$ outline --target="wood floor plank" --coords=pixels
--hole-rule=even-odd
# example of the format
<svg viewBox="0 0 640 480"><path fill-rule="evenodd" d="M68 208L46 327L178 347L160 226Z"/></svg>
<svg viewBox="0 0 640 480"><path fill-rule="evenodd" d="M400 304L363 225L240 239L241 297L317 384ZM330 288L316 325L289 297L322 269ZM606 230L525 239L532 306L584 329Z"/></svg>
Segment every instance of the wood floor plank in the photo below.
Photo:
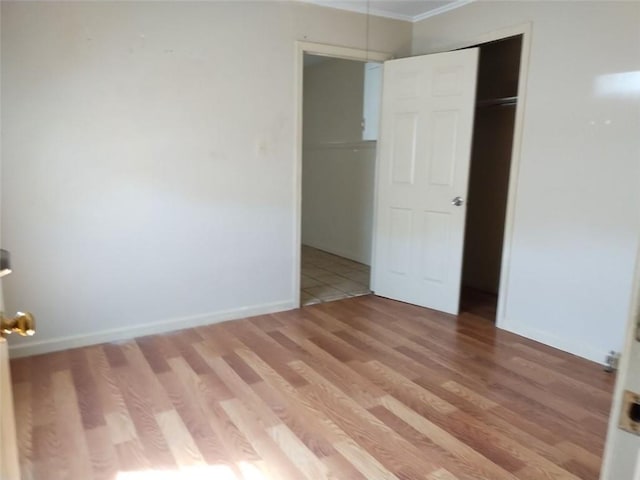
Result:
<svg viewBox="0 0 640 480"><path fill-rule="evenodd" d="M341 454L336 451L336 453L323 458L322 461L326 464L336 480L344 479L355 480L367 480L367 478L348 460ZM368 477L372 479L377 477Z"/></svg>
<svg viewBox="0 0 640 480"><path fill-rule="evenodd" d="M88 362L87 354L92 350L98 349L101 347L89 347L84 349L74 349L69 352L70 369L76 394L79 404L79 409L84 429L88 430L105 425L104 412L100 393Z"/></svg>
<svg viewBox="0 0 640 480"><path fill-rule="evenodd" d="M341 362L331 355L325 350L313 342L306 340L301 345L304 349L310 353L313 358L313 368L323 377L362 406L368 408L379 403L379 398L384 395L384 391L380 389L373 383L350 368L347 363ZM300 370L293 369L300 374ZM310 380L306 378L307 382Z"/></svg>
<svg viewBox="0 0 640 480"><path fill-rule="evenodd" d="M260 457L265 460L270 476L269 478L278 478L296 480L303 478L303 474L285 452L281 450L264 429L265 425L257 418L255 414L244 405L240 400L234 399L221 402L222 407L232 420L244 434ZM278 425L277 423L266 427L267 428Z"/></svg>
<svg viewBox="0 0 640 480"><path fill-rule="evenodd" d="M412 380L419 378L424 375L432 375L433 371L428 364L420 363L398 351L398 347L392 348L388 346L381 340L375 339L360 331L354 330L339 332L337 336L364 352L368 352L369 358L376 359L383 362L405 377Z"/></svg>
<svg viewBox="0 0 640 480"><path fill-rule="evenodd" d="M265 382L253 386L254 389L278 416L283 423L289 426L311 451L315 452L319 457L334 454L335 450L331 445L351 438L331 420L322 407L315 404L305 395L301 389L297 389L288 383L267 365L249 351L238 351L245 357L250 359L260 372Z"/></svg>
<svg viewBox="0 0 640 480"><path fill-rule="evenodd" d="M399 480L399 477L395 475L382 465L378 459L370 454L352 441L342 441L335 444L335 448L344 457L350 461L352 465L368 479L393 480Z"/></svg>
<svg viewBox="0 0 640 480"><path fill-rule="evenodd" d="M146 393L146 400L151 404L153 413L158 413L172 409L171 404L151 366L135 341L131 341L123 344L121 348L127 361L128 366L126 370L131 378L138 388ZM120 371L126 371L122 367Z"/></svg>
<svg viewBox="0 0 640 480"><path fill-rule="evenodd" d="M195 406L188 410L197 410L189 415L190 420L185 423L189 426L194 419L198 424L190 427L190 431L195 432L194 438L199 442L200 448L209 463L226 463L231 460L237 462L258 460L259 456L255 452L246 439L232 423L217 402L233 398L232 394L226 390L221 396L217 383L211 382L212 374L197 375L186 361L179 358L175 358L170 361L171 368L179 378L185 390L184 394L192 400Z"/></svg>
<svg viewBox="0 0 640 480"><path fill-rule="evenodd" d="M504 410L498 405L488 409L482 400L475 404L472 397L464 393L456 399L456 395L461 393L457 387L453 392L433 386L432 390L467 414L473 416L477 421L485 424L494 430L512 439L556 464L561 465L569 460L569 456L544 439L552 442L556 436L541 426L521 418L516 421L516 417L512 414L509 421L504 419Z"/></svg>
<svg viewBox="0 0 640 480"><path fill-rule="evenodd" d="M118 474L118 465L117 454L111 439L110 433L107 426L100 426L85 431L89 457L94 479L99 480L111 480Z"/></svg>
<svg viewBox="0 0 640 480"><path fill-rule="evenodd" d="M104 345L96 348L91 348L86 351L86 356L89 368L95 380L96 386L102 407L102 411L106 421L109 414L119 413L124 416L128 415L124 401L113 374L113 364L109 359L109 355L118 355L114 352L120 352L124 363L116 362L115 364L119 366L126 366L126 360L117 345Z"/></svg>
<svg viewBox="0 0 640 480"><path fill-rule="evenodd" d="M460 480L456 477L445 469L440 469L436 471L431 473L427 478L427 480Z"/></svg>
<svg viewBox="0 0 640 480"><path fill-rule="evenodd" d="M67 474L67 470L65 465L64 450L65 446L62 443L62 435L59 434L56 428L56 422L52 422L48 424L34 426L33 432L33 477L39 479L55 480L60 479L64 479ZM29 462L21 457L21 462ZM19 452L21 456L23 452Z"/></svg>
<svg viewBox="0 0 640 480"><path fill-rule="evenodd" d="M456 461L455 457L448 451L442 448L382 405L379 405L368 410L388 426L399 434L413 445L417 446L423 454L429 458L434 464L447 464L449 469L457 474L460 480L475 480L477 477L477 472L468 468L465 469L465 465ZM439 470L437 470L431 473L435 473Z"/></svg>
<svg viewBox="0 0 640 480"><path fill-rule="evenodd" d="M139 440L135 439L130 441L116 444L114 446L118 460L117 471L130 472L142 472L148 470L161 468L167 466L164 464L158 464L154 457L147 455Z"/></svg>
<svg viewBox="0 0 640 480"><path fill-rule="evenodd" d="M83 426L81 411L74 386L71 372L67 370L55 371L52 376L52 386L57 415L56 420L56 431L64 448L64 462L67 478L89 478L93 475L89 457L88 447Z"/></svg>
<svg viewBox="0 0 640 480"><path fill-rule="evenodd" d="M388 394L396 395L404 401L409 407L416 406L423 406L436 413L447 415L455 412L457 408L431 392L409 380L377 360L372 360L366 363L356 362L351 363L353 369L367 377L374 383L379 386Z"/></svg>
<svg viewBox="0 0 640 480"><path fill-rule="evenodd" d="M278 341L250 323L245 323L243 329L234 328L234 334L243 344L248 349L255 353L265 361L276 371L290 384L297 387L306 384L306 381L292 370L287 364L291 360L309 357L308 353L300 348L293 351L283 347ZM243 350L239 348L236 352Z"/></svg>
<svg viewBox="0 0 640 480"><path fill-rule="evenodd" d="M327 414L335 424L340 427L352 437L355 442L372 454L390 471L405 478L421 478L421 472L436 470L429 460L422 456L416 448L357 403L348 397L334 385L302 361L293 361L291 366L307 379L310 384L302 389L310 400L323 405ZM379 438L385 438L384 442L378 442Z"/></svg>
<svg viewBox="0 0 640 480"><path fill-rule="evenodd" d="M33 405L32 409L33 413L33 421L34 427L49 425L55 421L57 414L55 407L51 381L51 370L49 369L48 356L36 356L32 364L30 384L31 386L31 394Z"/></svg>
<svg viewBox="0 0 640 480"><path fill-rule="evenodd" d="M505 480L512 480L516 477L501 466L497 465L457 438L436 425L394 398L390 396L383 399L382 405L405 422L409 424L436 444L452 453L468 472L475 472L476 478L480 479Z"/></svg>
<svg viewBox="0 0 640 480"><path fill-rule="evenodd" d="M27 381L22 383L14 383L13 387L14 403L14 412L16 420L16 431L18 451L20 452L20 463L21 473L24 478L33 478L33 419L31 389L30 385Z"/></svg>
<svg viewBox="0 0 640 480"><path fill-rule="evenodd" d="M88 347L12 361L19 450L25 480L119 480L120 473L162 471L170 478L197 474L204 478L282 480L598 480L614 377L595 364L498 329L482 315L492 309L479 303L457 317L369 295L289 311L109 344Z"/></svg>
<svg viewBox="0 0 640 480"><path fill-rule="evenodd" d="M268 428L267 432L270 436L283 452L287 452L287 456L298 468L307 480L325 480L330 478L330 473L326 465L310 450L306 446L286 425L282 424Z"/></svg>
<svg viewBox="0 0 640 480"><path fill-rule="evenodd" d="M203 460L203 464L216 464L224 461L227 455L221 441L217 437L208 420L206 414L192 394L192 389L184 383L177 372L187 375L183 366L178 365L175 369L157 375L174 406L175 412L179 417L181 423L186 428L188 435L182 431L178 432L184 436L187 441L191 441L197 448ZM180 363L187 364L182 358L175 358L170 360L172 366ZM171 418L163 420L178 421ZM155 414L157 419L159 414ZM164 433L164 428L160 426Z"/></svg>
<svg viewBox="0 0 640 480"><path fill-rule="evenodd" d="M568 455L571 458L561 464L564 468L574 473L581 478L596 478L600 469L601 460L600 456L584 449L567 441L563 441L555 445L557 449Z"/></svg>
<svg viewBox="0 0 640 480"><path fill-rule="evenodd" d="M140 375L136 372L120 367L116 373L118 383L131 419L135 427L136 435L150 463L161 468L173 468L177 466L168 445L168 439L164 438L154 414L153 402L149 393L139 381ZM171 408L165 408L161 411L166 411ZM154 375L154 381L158 381Z"/></svg>
<svg viewBox="0 0 640 480"><path fill-rule="evenodd" d="M277 417L251 388L250 386L244 383L242 379L232 367L221 358L216 357L206 359L214 370L216 374L220 377L234 394L238 398L254 412L259 414L260 423L266 428L272 426L278 425L280 422Z"/></svg>
<svg viewBox="0 0 640 480"><path fill-rule="evenodd" d="M179 467L189 467L194 466L207 465L196 443L176 410L169 410L160 413L156 413L155 417L160 429L167 440L171 452Z"/></svg>
<svg viewBox="0 0 640 480"><path fill-rule="evenodd" d="M561 432L573 441L581 445L585 445L593 440L591 434L585 430L583 425L584 413L590 408L586 403L582 407L575 405L576 409L581 413L576 414L567 400L553 394L548 390L520 381L515 381L503 375L504 371L499 366L495 366L495 372L484 366L477 368L475 364L466 361L468 367L459 366L455 373L490 386L491 399L499 398L526 418L534 419L542 424L549 425L558 432ZM419 362L429 362L430 358L420 351L407 347L399 347L397 350ZM417 383L421 384L425 382L428 390L429 379L417 379ZM596 436L600 443L604 437L604 430L602 436ZM596 448L601 448L600 444Z"/></svg>
<svg viewBox="0 0 640 480"><path fill-rule="evenodd" d="M310 451L319 459L336 454L333 444L333 440L327 440L333 438L333 433L315 419L310 419L288 400L269 384L262 382L253 387L261 397L278 416L283 424L287 426L294 434L306 447Z"/></svg>

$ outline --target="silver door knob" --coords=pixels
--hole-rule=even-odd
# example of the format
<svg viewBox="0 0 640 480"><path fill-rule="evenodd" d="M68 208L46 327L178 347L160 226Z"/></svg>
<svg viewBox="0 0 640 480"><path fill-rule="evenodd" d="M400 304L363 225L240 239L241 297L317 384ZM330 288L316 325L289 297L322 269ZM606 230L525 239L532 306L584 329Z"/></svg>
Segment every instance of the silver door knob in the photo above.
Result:
<svg viewBox="0 0 640 480"><path fill-rule="evenodd" d="M457 206L461 206L464 202L464 201L461 196L457 196L451 201L452 205Z"/></svg>

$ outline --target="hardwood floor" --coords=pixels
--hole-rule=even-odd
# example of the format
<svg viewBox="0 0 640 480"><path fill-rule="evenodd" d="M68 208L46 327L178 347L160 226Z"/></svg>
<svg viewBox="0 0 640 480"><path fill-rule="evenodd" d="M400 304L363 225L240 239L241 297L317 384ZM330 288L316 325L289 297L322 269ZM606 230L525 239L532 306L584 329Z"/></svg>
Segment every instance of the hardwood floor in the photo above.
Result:
<svg viewBox="0 0 640 480"><path fill-rule="evenodd" d="M455 317L367 295L275 314L112 344L107 344L15 360L12 367L21 460L24 479L244 479L248 480L389 479L461 480L466 479L597 479L614 377L604 372L600 366L494 328L491 322L467 313Z"/></svg>

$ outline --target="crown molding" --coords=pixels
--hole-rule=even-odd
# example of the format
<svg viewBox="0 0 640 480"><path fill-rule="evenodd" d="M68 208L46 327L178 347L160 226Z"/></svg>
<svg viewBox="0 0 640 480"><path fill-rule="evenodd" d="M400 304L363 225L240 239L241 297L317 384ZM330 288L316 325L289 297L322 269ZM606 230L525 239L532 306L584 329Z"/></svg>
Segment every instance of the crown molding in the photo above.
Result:
<svg viewBox="0 0 640 480"><path fill-rule="evenodd" d="M458 0L451 3L418 15L412 17L412 22L415 23L437 15L456 9L471 3L476 0Z"/></svg>
<svg viewBox="0 0 640 480"><path fill-rule="evenodd" d="M308 3L323 7L364 14L409 22L413 22L413 16L400 14L373 8L367 8L367 3L362 1L362 6L350 5L337 5L335 1L329 0L297 0L303 3Z"/></svg>
<svg viewBox="0 0 640 480"><path fill-rule="evenodd" d="M297 0L303 3L308 3L323 7L364 14L414 23L455 9L471 3L476 0L458 0L447 5L444 5L435 9L413 16L391 12L387 10L383 10L374 8L367 8L367 1L361 2L361 5L345 5L334 0Z"/></svg>

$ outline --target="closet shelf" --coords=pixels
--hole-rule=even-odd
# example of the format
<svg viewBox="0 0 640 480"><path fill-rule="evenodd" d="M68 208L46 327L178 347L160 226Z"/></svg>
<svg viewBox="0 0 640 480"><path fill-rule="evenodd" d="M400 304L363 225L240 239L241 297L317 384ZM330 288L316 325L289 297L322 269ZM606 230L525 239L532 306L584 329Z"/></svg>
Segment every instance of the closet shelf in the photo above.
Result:
<svg viewBox="0 0 640 480"><path fill-rule="evenodd" d="M476 107L481 107L504 106L517 105L517 96L513 96L511 97L505 97L497 98L482 100L476 102Z"/></svg>

